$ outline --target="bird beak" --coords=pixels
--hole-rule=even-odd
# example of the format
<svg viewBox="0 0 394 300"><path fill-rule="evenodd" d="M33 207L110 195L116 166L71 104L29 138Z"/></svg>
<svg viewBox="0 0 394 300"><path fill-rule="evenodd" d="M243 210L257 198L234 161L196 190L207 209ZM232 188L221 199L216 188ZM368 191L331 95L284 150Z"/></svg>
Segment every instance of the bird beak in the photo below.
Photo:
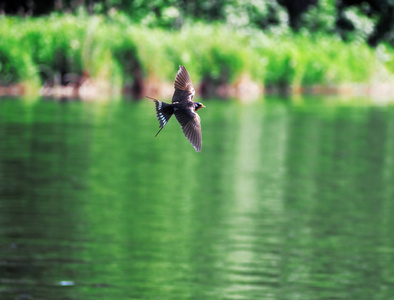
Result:
<svg viewBox="0 0 394 300"><path fill-rule="evenodd" d="M206 108L205 107L207 106L204 106L202 103L201 106L202 108Z"/></svg>

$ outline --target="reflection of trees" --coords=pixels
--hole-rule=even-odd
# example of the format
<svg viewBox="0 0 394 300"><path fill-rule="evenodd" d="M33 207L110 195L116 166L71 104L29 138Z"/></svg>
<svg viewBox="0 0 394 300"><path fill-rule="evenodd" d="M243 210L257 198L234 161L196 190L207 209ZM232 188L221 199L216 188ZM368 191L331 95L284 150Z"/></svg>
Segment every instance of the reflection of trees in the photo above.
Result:
<svg viewBox="0 0 394 300"><path fill-rule="evenodd" d="M2 248L0 255L0 278L10 283L7 289L0 291L7 295L29 294L39 297L48 297L57 283L74 276L73 267L82 261L75 253L78 244L74 237L79 228L81 218L76 207L80 200L81 191L85 189L85 165L88 161L85 155L89 130L78 122L71 124L67 118L69 108L62 106L57 103L39 103L32 107L21 105L21 102L6 102L2 105L3 121L0 127L1 144L0 149L0 199L1 203L0 216L1 224L0 237ZM57 117L55 122L45 122L47 118L51 119L54 113ZM77 119L81 114L74 110L73 120Z"/></svg>
<svg viewBox="0 0 394 300"><path fill-rule="evenodd" d="M284 274L291 295L296 292L306 296L319 295L341 295L346 298L373 298L374 291L384 289L387 279L387 255L380 253L382 239L386 238L387 232L382 225L390 205L384 195L386 189L383 174L385 169L384 150L387 146L387 119L383 109L366 108L340 108L329 108L321 113L308 111L301 109L294 114L289 135L287 170L287 194L285 198L285 209L288 220L286 235ZM353 285L364 288L351 289Z"/></svg>
<svg viewBox="0 0 394 300"><path fill-rule="evenodd" d="M231 164L227 170L233 174L230 182L224 182L231 196L227 199L228 203L227 213L223 215L224 228L223 243L223 263L226 267L222 271L222 279L229 283L223 290L224 295L235 295L249 299L260 298L263 294L278 295L280 255L281 243L281 230L283 202L283 190L285 147L287 135L286 129L287 117L287 110L283 104L274 105L248 105L238 106L233 116L238 125L233 132L236 147Z"/></svg>

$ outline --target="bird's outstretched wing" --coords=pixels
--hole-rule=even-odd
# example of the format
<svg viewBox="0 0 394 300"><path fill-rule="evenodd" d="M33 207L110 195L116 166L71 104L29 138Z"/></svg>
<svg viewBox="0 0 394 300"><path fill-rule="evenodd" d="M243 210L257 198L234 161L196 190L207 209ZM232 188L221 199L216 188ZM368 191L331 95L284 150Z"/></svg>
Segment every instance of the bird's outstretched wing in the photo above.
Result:
<svg viewBox="0 0 394 300"><path fill-rule="evenodd" d="M190 110L185 110L181 109L179 110L175 110L174 114L175 114L176 118L180 124L182 128L184 134L197 152L201 152L202 142L202 138L201 129L200 118L198 114Z"/></svg>
<svg viewBox="0 0 394 300"><path fill-rule="evenodd" d="M172 100L172 103L179 102L187 101L191 101L196 93L189 75L185 67L181 65L180 64L178 72L175 79L175 83L174 85L175 89Z"/></svg>

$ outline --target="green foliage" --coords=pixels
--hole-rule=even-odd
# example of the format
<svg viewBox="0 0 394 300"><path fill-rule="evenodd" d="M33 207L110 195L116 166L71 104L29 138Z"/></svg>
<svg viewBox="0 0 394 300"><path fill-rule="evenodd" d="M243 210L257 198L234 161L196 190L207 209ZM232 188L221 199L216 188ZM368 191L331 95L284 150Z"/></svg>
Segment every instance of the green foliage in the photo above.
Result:
<svg viewBox="0 0 394 300"><path fill-rule="evenodd" d="M25 81L29 79L33 82L37 80L37 66L34 64L28 48L22 47L21 46L22 37L16 27L17 23L16 20L6 18L2 18L0 21L0 36L2 37L0 40L0 84L8 84Z"/></svg>
<svg viewBox="0 0 394 300"><path fill-rule="evenodd" d="M349 7L344 11L344 15L347 20L352 24L354 30L344 33L347 40L355 40L364 41L370 36L374 29L374 27L377 22L377 17L373 16L369 17L365 15L360 7Z"/></svg>
<svg viewBox="0 0 394 300"><path fill-rule="evenodd" d="M369 48L366 44L352 43L345 43L337 38L333 38L326 35L314 36L303 34L280 37L272 37L262 43L262 45L258 48L261 55L265 56L267 62L265 83L268 85L286 85L299 84L303 85L324 84L333 84L357 82L367 82L374 75L376 70L384 66L377 61L373 50Z"/></svg>
<svg viewBox="0 0 394 300"><path fill-rule="evenodd" d="M249 42L248 38L222 26L210 26L199 24L196 26L190 26L182 31L183 38L182 43L188 46L188 50L183 50L184 52L183 57L195 64L195 68L198 71L197 78L207 78L218 83L223 83L232 82L243 74L249 74L256 79L260 74L256 71L254 63L258 60L257 53L247 46ZM184 54L188 51L191 54Z"/></svg>
<svg viewBox="0 0 394 300"><path fill-rule="evenodd" d="M385 66L389 73L394 74L394 48L389 45L385 44L380 44L382 45L379 45L376 51L376 55L378 60L385 65Z"/></svg>
<svg viewBox="0 0 394 300"><path fill-rule="evenodd" d="M79 15L52 16L47 18L29 18L23 19L6 17L0 18L0 79L2 83L17 83L28 79L34 81L40 78L42 83L52 80L59 74L71 74L102 79L117 87L133 82L137 73L143 76L171 82L180 64L186 65L196 85L204 79L211 80L215 84L232 83L242 76L247 75L259 84L285 86L296 85L331 84L358 82L368 82L376 73L382 71L394 73L393 49L388 46L383 46L374 51L365 44L357 41L346 43L334 36L303 33L264 34L259 30L236 31L223 25L206 25L199 22L184 26L178 31L150 28L134 24L124 14L115 12L110 17Z"/></svg>
<svg viewBox="0 0 394 300"><path fill-rule="evenodd" d="M282 32L290 30L300 31L299 30L317 33L328 33L339 36L345 40L367 41L371 45L376 46L381 42L394 43L393 11L394 7L394 0L365 1L339 0L141 0L135 1L113 0L76 1L72 0L52 0L48 1L38 0L20 0L16 1L8 1L6 5L0 5L5 14L18 14L32 16L42 16L55 13L72 13L82 17L101 14L111 17L120 13L126 16L134 23L153 28L179 29L185 25L203 22L211 24L217 22L236 29L243 28L264 30L264 32Z"/></svg>
<svg viewBox="0 0 394 300"><path fill-rule="evenodd" d="M336 19L336 0L319 0L317 5L310 8L302 17L303 26L303 30L312 31L310 32L334 33L336 25L335 23Z"/></svg>

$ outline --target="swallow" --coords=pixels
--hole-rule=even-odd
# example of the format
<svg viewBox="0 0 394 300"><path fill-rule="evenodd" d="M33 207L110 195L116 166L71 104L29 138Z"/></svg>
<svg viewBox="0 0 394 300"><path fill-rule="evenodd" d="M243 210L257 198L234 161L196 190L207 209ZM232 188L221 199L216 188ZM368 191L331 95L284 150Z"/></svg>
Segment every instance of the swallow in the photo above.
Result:
<svg viewBox="0 0 394 300"><path fill-rule="evenodd" d="M155 136L156 137L168 122L174 113L174 115L181 126L184 134L197 152L201 152L202 142L201 125L200 118L197 111L205 106L201 103L192 101L196 93L189 75L185 67L181 65L177 73L174 86L175 90L173 95L171 104L164 102L148 96L146 97L152 99L155 103L156 115L159 122L159 130Z"/></svg>

